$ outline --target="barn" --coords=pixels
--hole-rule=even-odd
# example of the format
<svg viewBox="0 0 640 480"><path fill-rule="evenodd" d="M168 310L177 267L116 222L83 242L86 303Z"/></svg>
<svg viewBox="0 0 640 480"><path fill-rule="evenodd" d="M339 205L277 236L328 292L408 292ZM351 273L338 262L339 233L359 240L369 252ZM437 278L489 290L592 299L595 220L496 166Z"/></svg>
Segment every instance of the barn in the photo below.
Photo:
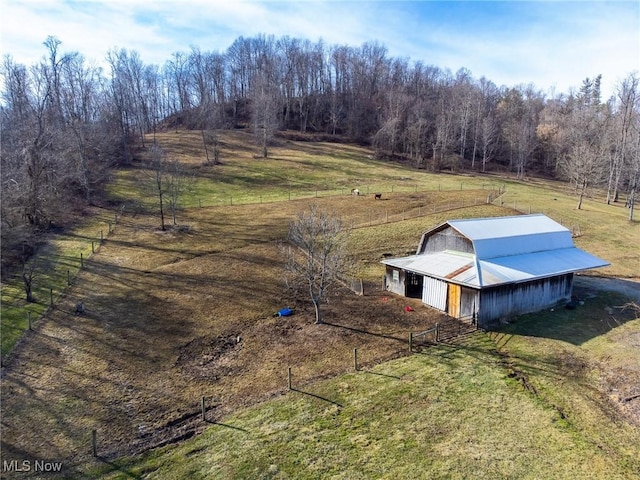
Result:
<svg viewBox="0 0 640 480"><path fill-rule="evenodd" d="M534 312L571 299L574 272L610 265L609 263L575 247L570 230L542 214L503 217L451 220L423 233L415 255L405 257L385 259L385 287L388 291L408 297L421 298L424 303L457 318L472 322L483 328L516 315Z"/></svg>

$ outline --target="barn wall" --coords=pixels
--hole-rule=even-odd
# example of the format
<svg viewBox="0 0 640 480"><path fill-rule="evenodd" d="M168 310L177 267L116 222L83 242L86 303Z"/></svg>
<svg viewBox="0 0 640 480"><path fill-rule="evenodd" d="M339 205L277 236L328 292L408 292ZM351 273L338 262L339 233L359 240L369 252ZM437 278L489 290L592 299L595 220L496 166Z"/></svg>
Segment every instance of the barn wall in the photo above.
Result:
<svg viewBox="0 0 640 480"><path fill-rule="evenodd" d="M426 304L442 311L446 311L447 305L447 283L441 280L429 276L425 276L424 279L422 301Z"/></svg>
<svg viewBox="0 0 640 480"><path fill-rule="evenodd" d="M427 237L419 253L434 253L449 250L468 253L474 253L472 242L467 238L463 236L453 228L448 227Z"/></svg>
<svg viewBox="0 0 640 480"><path fill-rule="evenodd" d="M566 301L570 300L573 282L573 273L559 276L522 283L505 285L481 290L480 294L479 325L483 327L496 323L502 318L508 318L516 315L535 312L554 305L561 301Z"/></svg>
<svg viewBox="0 0 640 480"><path fill-rule="evenodd" d="M465 287L461 287L460 308L460 312L459 318L467 319L473 317L474 313L478 312L480 297L480 291L475 289Z"/></svg>
<svg viewBox="0 0 640 480"><path fill-rule="evenodd" d="M405 271L390 266L386 266L385 277L385 282L386 290L403 296L405 295L405 277L406 279Z"/></svg>

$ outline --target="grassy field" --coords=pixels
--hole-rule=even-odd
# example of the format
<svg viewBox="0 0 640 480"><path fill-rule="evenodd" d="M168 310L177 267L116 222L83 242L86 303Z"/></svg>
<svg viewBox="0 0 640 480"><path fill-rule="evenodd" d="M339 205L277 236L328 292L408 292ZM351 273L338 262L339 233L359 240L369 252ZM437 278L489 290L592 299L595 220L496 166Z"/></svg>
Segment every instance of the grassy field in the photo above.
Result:
<svg viewBox="0 0 640 480"><path fill-rule="evenodd" d="M547 315L540 326L532 315L499 332L474 334L453 344L433 346L416 355L389 362L366 371L343 375L328 381L306 385L282 397L223 419L197 438L183 444L152 451L139 458L127 459L95 472L108 478L321 478L366 479L370 478L605 479L633 479L640 470L640 434L638 427L624 422L618 412L608 406L599 387L597 361L602 359L599 344L617 344L620 337L639 334L640 320L635 320L600 335L583 348L562 346L552 338L559 318ZM602 323L598 314L579 315L567 311L562 336L570 344L584 329ZM591 307L602 307L612 300L606 296L593 298ZM637 349L624 351L637 366L640 359ZM576 368L575 357L581 357L581 368ZM526 334L542 338L539 343Z"/></svg>
<svg viewBox="0 0 640 480"><path fill-rule="evenodd" d="M282 142L268 160L254 159L249 134L234 131L223 137L221 165L205 165L197 132L176 132L157 137L169 154L189 167L194 179L177 222L183 227L160 232L154 197L149 194L147 174L139 163L118 172L110 189L114 207L63 236L44 253L57 273L39 277L37 304L25 305L15 282L2 285L2 352L12 347L26 326L25 307L47 313L17 347L2 376L3 459L64 459L67 477L224 478L418 478L425 473L442 478L576 478L630 478L639 465L637 400L626 401L637 382L639 320L615 308L626 301L609 293L585 291L585 306L574 311L557 311L524 317L492 334L477 333L454 344L439 345L407 358L406 336L444 319L417 301L413 315L403 311L408 301L379 291L382 256L414 252L421 232L450 218L507 215L522 211L543 212L578 232L577 245L612 262L601 274L637 279L640 236L636 223L628 223L625 208L588 199L580 212L563 184L537 181L519 182L488 176L432 174L370 159L365 148L329 144ZM307 302L288 296L281 282L282 261L277 248L291 218L312 203L339 214L352 228L350 243L366 287L363 298L343 293L332 298L325 312L330 325L316 326ZM121 218L93 255L90 249L116 213ZM203 395L210 401L212 426L199 420L199 401ZM196 438L135 457L127 456L195 433ZM98 430L101 462L90 457L91 429ZM284 305L294 305L296 316L275 320L271 314ZM353 348L357 348L366 372L351 373ZM297 392L286 392L286 367L293 366ZM488 206L485 199L504 185L506 193ZM72 315L77 301L86 302L87 316ZM365 195L352 197L350 188L359 188ZM383 192L383 201L373 200L372 192ZM49 288L54 289L54 308L50 308ZM88 260L79 268L79 252Z"/></svg>

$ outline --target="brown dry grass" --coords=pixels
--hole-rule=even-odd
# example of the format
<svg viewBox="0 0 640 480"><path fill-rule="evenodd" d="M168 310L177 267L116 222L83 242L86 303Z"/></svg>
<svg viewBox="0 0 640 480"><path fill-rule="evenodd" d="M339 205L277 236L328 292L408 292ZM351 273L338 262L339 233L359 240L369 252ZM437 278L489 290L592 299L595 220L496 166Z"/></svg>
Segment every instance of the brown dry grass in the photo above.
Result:
<svg viewBox="0 0 640 480"><path fill-rule="evenodd" d="M178 220L186 228L159 232L157 218L141 209L126 211L115 231L88 262L52 312L19 347L2 380L3 457L64 459L70 476L83 476L79 466L91 458L91 429L98 429L100 453L108 458L133 453L198 431L203 425L199 418L200 399L203 395L211 406L210 418L217 418L237 408L275 396L286 388L287 367L292 367L294 383L298 385L353 369L352 348L358 348L361 364L370 365L406 353L408 332L426 329L442 317L416 302L379 292L382 254L402 255L414 251L422 230L452 218L514 214L512 209L495 206L472 206L442 213L429 213L442 208L473 204L486 198L486 190L451 190L461 180L452 178L447 192L384 193L382 201L347 195L248 205L188 209ZM277 246L294 214L314 203L341 216L352 227L351 245L361 267L367 293L363 298L344 292L331 297L324 319L331 325L313 325L313 315L305 300L288 297L281 280L282 263ZM319 162L331 169L331 186L374 182L384 171L390 184L436 188L443 177L422 175L411 180L404 169L379 164L348 172L347 158L357 161L366 155L362 148L340 146L342 158L337 158L330 145L286 143L286 148L276 149L276 159L258 162L264 172L294 168L306 187L320 182ZM289 185L286 176L268 177L260 169L246 175L255 154L245 135L232 131L223 141L223 169L201 165L204 159L194 131L163 136L171 155L198 170L201 183L217 179L215 196L237 195L235 180L244 181L238 188L272 189ZM295 316L277 319L271 315L284 306L296 307ZM75 317L73 310L76 302L84 301L88 314ZM409 302L416 310L408 314L403 308Z"/></svg>
<svg viewBox="0 0 640 480"><path fill-rule="evenodd" d="M217 418L240 407L265 399L286 389L287 367L292 367L296 384L339 374L353 368L353 348L358 348L360 364L372 364L407 353L408 332L426 329L442 317L417 302L378 292L377 272L365 278L367 293L363 298L343 291L331 297L324 319L332 325L315 325L306 300L288 297L281 280L282 264L277 247L295 213L313 202L342 216L350 223L364 225L355 231L363 240L356 254L371 261L389 249L404 250L405 236L400 244L364 240L377 237L376 232L401 231L411 223L416 233L439 220L441 215L408 222L368 226L370 214L400 219L434 201L429 194L395 194L380 202L371 198L335 197L257 205L190 209L183 218L188 230L158 231L156 218L143 215L123 216L114 233L86 265L51 314L19 348L2 381L3 407L3 455L24 458L59 458L74 466L90 458L90 430L98 429L100 452L109 458L139 451L199 430L199 400L204 395L213 406L210 415ZM504 211L496 206L476 207L460 214L493 214ZM275 319L272 314L284 306L295 307L295 316ZM78 317L72 312L77 301L84 301L88 314ZM402 307L411 303L416 311L407 314Z"/></svg>

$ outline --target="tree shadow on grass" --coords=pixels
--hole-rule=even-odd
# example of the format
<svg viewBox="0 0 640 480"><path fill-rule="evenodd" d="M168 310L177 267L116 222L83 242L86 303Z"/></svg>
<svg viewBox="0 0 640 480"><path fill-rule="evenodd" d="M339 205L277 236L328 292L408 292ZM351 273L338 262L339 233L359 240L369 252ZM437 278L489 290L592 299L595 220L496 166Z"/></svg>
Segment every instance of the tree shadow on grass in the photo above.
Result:
<svg viewBox="0 0 640 480"><path fill-rule="evenodd" d="M517 317L508 324L491 330L496 333L502 334L545 338L559 340L578 346L607 333L620 326L639 317L631 309L627 309L623 306L628 303L628 299L619 293L607 291L600 291L584 299L574 309L569 309L562 306L551 308L538 312Z"/></svg>
<svg viewBox="0 0 640 480"><path fill-rule="evenodd" d="M365 330L347 326L334 323L326 322L326 321L322 324L334 327L340 328L351 331L357 333L374 336L376 337L399 341L401 342L405 342L408 340L405 338L400 338L395 336L376 333Z"/></svg>

